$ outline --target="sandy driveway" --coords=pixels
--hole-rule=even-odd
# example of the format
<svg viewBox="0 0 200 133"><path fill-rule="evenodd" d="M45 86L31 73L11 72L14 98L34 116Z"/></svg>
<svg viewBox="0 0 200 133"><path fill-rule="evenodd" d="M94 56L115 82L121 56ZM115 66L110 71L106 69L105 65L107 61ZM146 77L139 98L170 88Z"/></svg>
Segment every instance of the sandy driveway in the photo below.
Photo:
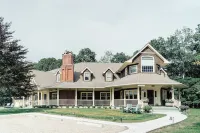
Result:
<svg viewBox="0 0 200 133"><path fill-rule="evenodd" d="M34 114L22 114L18 115L8 115L0 116L0 133L113 133L120 132L126 129L126 127L122 127L122 126L102 124L92 123L82 121L78 121L69 119L63 119L45 116Z"/></svg>

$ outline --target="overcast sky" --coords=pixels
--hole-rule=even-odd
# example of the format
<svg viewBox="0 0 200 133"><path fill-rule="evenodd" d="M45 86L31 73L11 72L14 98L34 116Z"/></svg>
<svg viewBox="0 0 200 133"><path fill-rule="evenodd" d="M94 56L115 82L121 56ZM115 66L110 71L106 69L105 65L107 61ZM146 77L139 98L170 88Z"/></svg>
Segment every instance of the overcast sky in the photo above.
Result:
<svg viewBox="0 0 200 133"><path fill-rule="evenodd" d="M62 53L67 49L77 54L80 49L87 47L96 52L98 60L103 55L106 50L110 50L113 52L124 52L130 55L136 50L139 49L152 39L161 36L166 37L174 33L175 30L185 26L194 29L196 28L197 24L200 24L200 0L124 0L0 0L0 16L4 17L5 21L12 21L12 28L15 32L14 37L21 40L20 44L29 49L29 52L27 56L28 60L35 61L45 57L50 57L61 58Z"/></svg>

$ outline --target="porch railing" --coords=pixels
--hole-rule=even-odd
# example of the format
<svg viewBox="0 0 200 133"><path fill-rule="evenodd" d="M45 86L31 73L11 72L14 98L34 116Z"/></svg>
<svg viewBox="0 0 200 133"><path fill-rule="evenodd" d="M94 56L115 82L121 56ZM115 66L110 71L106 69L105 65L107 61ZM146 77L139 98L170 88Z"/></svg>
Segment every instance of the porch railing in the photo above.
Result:
<svg viewBox="0 0 200 133"><path fill-rule="evenodd" d="M60 106L65 105L72 105L70 106L75 105L75 99L60 99L59 101L59 105L62 105Z"/></svg>
<svg viewBox="0 0 200 133"><path fill-rule="evenodd" d="M95 106L110 106L110 100L95 100L94 102Z"/></svg>
<svg viewBox="0 0 200 133"><path fill-rule="evenodd" d="M136 99L124 99L126 100L122 99L115 99L114 102L114 106L118 107L122 106L126 106L128 104L133 104L131 105L136 106L138 104L138 100Z"/></svg>
<svg viewBox="0 0 200 133"><path fill-rule="evenodd" d="M78 99L77 101L77 105L80 106L92 106L93 104L93 100L84 100Z"/></svg>
<svg viewBox="0 0 200 133"><path fill-rule="evenodd" d="M56 99L53 99L49 100L49 105L57 105L57 100Z"/></svg>

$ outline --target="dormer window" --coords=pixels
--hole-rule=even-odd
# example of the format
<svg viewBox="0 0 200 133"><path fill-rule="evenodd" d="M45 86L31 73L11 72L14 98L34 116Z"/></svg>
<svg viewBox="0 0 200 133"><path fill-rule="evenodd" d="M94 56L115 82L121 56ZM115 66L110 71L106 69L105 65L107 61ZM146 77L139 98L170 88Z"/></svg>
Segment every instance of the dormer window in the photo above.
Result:
<svg viewBox="0 0 200 133"><path fill-rule="evenodd" d="M59 71L56 75L56 82L60 82L61 76Z"/></svg>
<svg viewBox="0 0 200 133"><path fill-rule="evenodd" d="M84 73L84 81L91 81L91 73L87 71L85 72Z"/></svg>
<svg viewBox="0 0 200 133"><path fill-rule="evenodd" d="M129 74L137 73L137 65L132 65L130 66L129 67Z"/></svg>
<svg viewBox="0 0 200 133"><path fill-rule="evenodd" d="M113 73L111 71L107 71L105 75L107 77L105 77L107 82L113 81Z"/></svg>
<svg viewBox="0 0 200 133"><path fill-rule="evenodd" d="M141 64L142 72L154 72L154 57L150 56L144 56L142 57L141 58Z"/></svg>

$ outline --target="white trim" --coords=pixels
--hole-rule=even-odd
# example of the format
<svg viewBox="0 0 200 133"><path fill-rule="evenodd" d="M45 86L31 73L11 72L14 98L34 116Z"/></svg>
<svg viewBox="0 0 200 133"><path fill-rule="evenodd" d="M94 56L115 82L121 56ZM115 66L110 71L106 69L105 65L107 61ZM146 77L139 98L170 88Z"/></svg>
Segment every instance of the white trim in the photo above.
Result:
<svg viewBox="0 0 200 133"><path fill-rule="evenodd" d="M84 73L85 70L89 70L92 74L93 72L87 67L81 71L81 74Z"/></svg>
<svg viewBox="0 0 200 133"><path fill-rule="evenodd" d="M91 72L84 72L83 76L83 80L89 82L87 81L91 81ZM88 80L85 79L85 75L86 73L90 75L88 78Z"/></svg>
<svg viewBox="0 0 200 133"><path fill-rule="evenodd" d="M143 66L142 63L142 58L145 57L152 57L153 59L153 74L155 71L155 60L153 56L141 56L141 73L143 73L142 66ZM145 73L145 72L144 71L144 73ZM148 72L147 71L147 73L148 73Z"/></svg>
<svg viewBox="0 0 200 133"><path fill-rule="evenodd" d="M116 72L112 71L112 69L111 68L107 68L106 71L103 72L104 75L109 69L113 74Z"/></svg>
<svg viewBox="0 0 200 133"><path fill-rule="evenodd" d="M126 62L132 62L132 60L136 58L146 47L148 47L156 53L164 62L164 63L169 64L170 62L166 59L156 50L149 44L151 43L147 43L137 54L134 55L136 56L134 56Z"/></svg>

